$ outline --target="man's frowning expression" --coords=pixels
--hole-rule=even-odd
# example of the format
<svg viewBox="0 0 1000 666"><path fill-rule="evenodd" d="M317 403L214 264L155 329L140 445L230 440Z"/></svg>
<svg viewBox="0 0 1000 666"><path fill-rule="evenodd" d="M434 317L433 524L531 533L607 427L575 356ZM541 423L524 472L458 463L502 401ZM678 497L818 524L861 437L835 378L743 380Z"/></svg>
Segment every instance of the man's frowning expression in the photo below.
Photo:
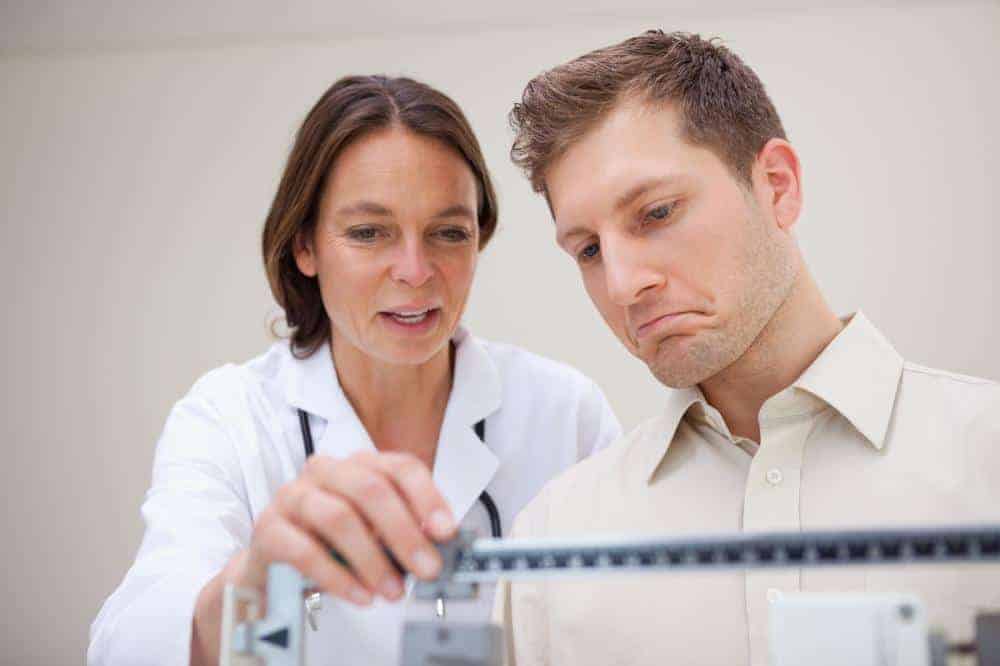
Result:
<svg viewBox="0 0 1000 666"><path fill-rule="evenodd" d="M630 351L646 363L661 382L674 388L695 385L725 369L747 350L791 291L797 268L790 229L797 214L797 163L789 148L777 147L777 172L759 159L753 170L753 188L742 182L711 149L684 140L677 110L636 100L624 101L560 155L545 174L546 190L555 219L558 244L578 262L587 292L610 327ZM782 160L790 154L794 167L796 202L782 201L785 174Z"/></svg>

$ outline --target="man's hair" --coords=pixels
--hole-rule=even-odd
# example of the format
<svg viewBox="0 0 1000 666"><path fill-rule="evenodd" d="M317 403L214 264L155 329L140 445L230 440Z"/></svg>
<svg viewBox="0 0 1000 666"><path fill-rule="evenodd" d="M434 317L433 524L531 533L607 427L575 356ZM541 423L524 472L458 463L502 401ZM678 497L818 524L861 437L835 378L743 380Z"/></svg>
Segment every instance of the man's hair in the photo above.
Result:
<svg viewBox="0 0 1000 666"><path fill-rule="evenodd" d="M750 186L753 161L770 138L786 138L782 123L759 78L742 60L715 39L704 40L697 34L651 30L620 43L593 51L538 75L525 86L521 102L516 104L508 117L516 136L511 152L512 161L524 170L536 192L545 192L546 171L576 141L597 124L624 99L636 99L656 105L669 103L679 110L684 140L694 145L703 146L715 153L738 179Z"/></svg>
<svg viewBox="0 0 1000 666"><path fill-rule="evenodd" d="M498 217L497 199L481 148L465 115L451 98L434 88L409 78L368 75L345 77L335 82L314 105L298 131L262 232L262 251L265 269L273 296L284 311L286 324L291 328L292 353L299 358L308 357L329 339L330 321L322 301L317 278L304 276L295 263L294 247L299 237L307 237L314 232L324 185L333 164L344 149L361 138L381 129L397 126L436 140L453 149L465 160L476 179L478 199L479 250L484 248L494 233Z"/></svg>

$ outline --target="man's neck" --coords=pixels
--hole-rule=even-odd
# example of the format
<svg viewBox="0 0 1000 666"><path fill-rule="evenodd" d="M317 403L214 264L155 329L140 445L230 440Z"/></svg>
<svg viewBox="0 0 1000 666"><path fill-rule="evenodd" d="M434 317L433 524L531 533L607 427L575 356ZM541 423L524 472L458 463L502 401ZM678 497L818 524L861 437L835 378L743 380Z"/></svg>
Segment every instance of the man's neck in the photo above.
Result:
<svg viewBox="0 0 1000 666"><path fill-rule="evenodd" d="M744 437L760 443L759 412L765 401L795 382L842 329L842 323L829 307L808 271L803 268L789 296L743 355L727 368L699 385L709 403L718 409L734 437Z"/></svg>
<svg viewBox="0 0 1000 666"><path fill-rule="evenodd" d="M337 340L335 333L331 346L339 381L345 394L376 447L382 450L397 450L410 452L429 463L434 459L438 435L451 389L453 356L450 343L424 363L417 365L404 365L385 363L359 350L348 341Z"/></svg>

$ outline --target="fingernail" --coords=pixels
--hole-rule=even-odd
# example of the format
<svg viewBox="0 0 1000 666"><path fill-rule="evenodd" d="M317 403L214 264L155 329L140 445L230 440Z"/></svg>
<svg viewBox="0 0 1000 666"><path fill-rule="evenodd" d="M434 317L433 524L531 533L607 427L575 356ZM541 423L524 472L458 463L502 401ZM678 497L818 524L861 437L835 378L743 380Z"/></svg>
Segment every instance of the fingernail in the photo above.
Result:
<svg viewBox="0 0 1000 666"><path fill-rule="evenodd" d="M395 600L402 596L403 590L401 583L395 577L391 577L384 580L379 587L382 596L390 600Z"/></svg>
<svg viewBox="0 0 1000 666"><path fill-rule="evenodd" d="M430 578L436 575L438 571L438 564L436 554L428 550L419 550L412 556L413 563L416 574L423 578Z"/></svg>
<svg viewBox="0 0 1000 666"><path fill-rule="evenodd" d="M454 522L449 513L444 510L440 509L433 512L430 516L428 522L429 526L434 533L440 536L444 536L451 533L455 528Z"/></svg>
<svg viewBox="0 0 1000 666"><path fill-rule="evenodd" d="M354 586L349 589L348 594L351 601L359 605L366 606L372 604L372 595L365 589L358 586Z"/></svg>

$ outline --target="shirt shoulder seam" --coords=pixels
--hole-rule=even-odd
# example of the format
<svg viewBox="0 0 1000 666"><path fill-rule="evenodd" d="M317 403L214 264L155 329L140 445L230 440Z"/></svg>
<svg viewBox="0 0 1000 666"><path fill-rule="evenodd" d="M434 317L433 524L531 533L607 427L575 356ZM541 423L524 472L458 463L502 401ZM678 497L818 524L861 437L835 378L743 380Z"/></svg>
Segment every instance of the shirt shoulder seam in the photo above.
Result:
<svg viewBox="0 0 1000 666"><path fill-rule="evenodd" d="M904 372L911 372L928 376L937 377L954 381L960 383L972 385L992 385L997 383L989 379L960 374L938 369L931 368L910 362L904 362Z"/></svg>

